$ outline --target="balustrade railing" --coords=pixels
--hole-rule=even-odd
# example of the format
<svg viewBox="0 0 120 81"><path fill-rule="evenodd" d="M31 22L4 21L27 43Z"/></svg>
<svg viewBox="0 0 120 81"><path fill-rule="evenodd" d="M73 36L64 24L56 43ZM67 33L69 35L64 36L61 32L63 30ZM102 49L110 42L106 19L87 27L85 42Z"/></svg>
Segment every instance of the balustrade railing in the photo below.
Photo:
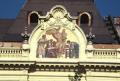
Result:
<svg viewBox="0 0 120 81"><path fill-rule="evenodd" d="M93 58L102 59L107 59L105 58L110 59L114 59L118 58L117 55L118 57L118 52L115 50L93 50Z"/></svg>
<svg viewBox="0 0 120 81"><path fill-rule="evenodd" d="M0 42L0 58L4 57L2 58L6 57L10 58L8 57L14 58L14 57L16 58L19 57L17 58L22 57L27 57L29 54L29 50L25 51L27 50L22 49L22 43L16 42Z"/></svg>
<svg viewBox="0 0 120 81"><path fill-rule="evenodd" d="M11 49L7 48L9 49L4 48L0 48L0 57L22 57L26 54L25 53L22 49L19 49L15 48Z"/></svg>

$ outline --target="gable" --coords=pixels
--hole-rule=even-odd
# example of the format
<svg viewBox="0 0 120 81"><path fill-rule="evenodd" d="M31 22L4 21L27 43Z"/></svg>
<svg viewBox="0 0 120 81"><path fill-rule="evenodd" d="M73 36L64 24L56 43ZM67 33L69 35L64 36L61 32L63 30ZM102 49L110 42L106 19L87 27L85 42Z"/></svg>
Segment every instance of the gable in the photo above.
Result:
<svg viewBox="0 0 120 81"><path fill-rule="evenodd" d="M38 24L33 31L30 37L29 42L31 52L31 56L32 54L36 55L35 57L39 58L43 57L41 58L78 58L81 56L79 55L85 54L85 50L87 42L85 35L81 28L74 22L74 20L69 14L64 7L60 5L56 5L48 12L46 16L40 16L39 14L39 19ZM75 54L77 54L78 55L74 55L70 56L70 53L67 52L73 52L73 50Z"/></svg>

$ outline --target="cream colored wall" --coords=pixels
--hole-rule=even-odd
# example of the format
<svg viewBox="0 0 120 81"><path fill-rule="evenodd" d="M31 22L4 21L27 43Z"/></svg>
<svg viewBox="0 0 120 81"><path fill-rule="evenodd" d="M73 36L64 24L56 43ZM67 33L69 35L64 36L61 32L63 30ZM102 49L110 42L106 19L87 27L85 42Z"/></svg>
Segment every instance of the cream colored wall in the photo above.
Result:
<svg viewBox="0 0 120 81"><path fill-rule="evenodd" d="M37 72L29 74L30 75L29 78L30 81L70 81L68 77L68 75L73 75L74 77L74 73L70 72L72 73L68 72ZM94 72L94 73L87 75L83 75L83 78L82 76L81 81L119 81L120 79L120 74L118 73L112 73L106 72L108 73L104 72L100 73L102 72ZM62 76L64 77L61 77Z"/></svg>
<svg viewBox="0 0 120 81"><path fill-rule="evenodd" d="M69 77L69 75L73 76L75 74L72 72L41 72L37 71L39 72L30 73L29 76L29 80L32 81L69 81L68 75Z"/></svg>
<svg viewBox="0 0 120 81"><path fill-rule="evenodd" d="M29 81L27 80L28 76L26 75L28 75L27 71L22 70L24 71L18 71L12 70L14 71L5 70L1 70L0 73L0 81Z"/></svg>
<svg viewBox="0 0 120 81"><path fill-rule="evenodd" d="M86 77L86 81L120 81L120 73L118 72L87 72Z"/></svg>
<svg viewBox="0 0 120 81"><path fill-rule="evenodd" d="M38 71L29 73L26 71L0 71L0 81L70 81L68 76L74 76L75 73L73 72L50 72ZM92 72L88 71L87 73L82 75L83 77L82 76L81 81L119 81L120 79L120 73L116 72L117 73L113 72Z"/></svg>

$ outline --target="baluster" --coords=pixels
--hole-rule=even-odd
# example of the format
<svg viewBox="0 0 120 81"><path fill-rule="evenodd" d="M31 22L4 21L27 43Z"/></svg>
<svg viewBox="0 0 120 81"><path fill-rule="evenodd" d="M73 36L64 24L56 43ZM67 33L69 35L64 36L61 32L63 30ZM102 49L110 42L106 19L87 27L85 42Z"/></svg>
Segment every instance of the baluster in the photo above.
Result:
<svg viewBox="0 0 120 81"><path fill-rule="evenodd" d="M20 54L22 54L22 50L20 50Z"/></svg>
<svg viewBox="0 0 120 81"><path fill-rule="evenodd" d="M11 49L10 51L10 55L12 53Z"/></svg>
<svg viewBox="0 0 120 81"><path fill-rule="evenodd" d="M6 54L6 50L4 50L4 54Z"/></svg>
<svg viewBox="0 0 120 81"><path fill-rule="evenodd" d="M0 58L2 53L1 52L3 50L0 50L0 56Z"/></svg>

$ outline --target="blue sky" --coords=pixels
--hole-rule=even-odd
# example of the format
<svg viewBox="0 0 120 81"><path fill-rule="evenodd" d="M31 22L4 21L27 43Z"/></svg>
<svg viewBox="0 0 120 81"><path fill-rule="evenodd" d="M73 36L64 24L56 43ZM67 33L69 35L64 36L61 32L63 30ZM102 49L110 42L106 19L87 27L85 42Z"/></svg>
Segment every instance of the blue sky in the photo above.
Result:
<svg viewBox="0 0 120 81"><path fill-rule="evenodd" d="M96 5L98 9L102 16L110 15L115 16L120 16L120 0L96 0Z"/></svg>
<svg viewBox="0 0 120 81"><path fill-rule="evenodd" d="M0 18L6 18L4 19L8 18L12 19L10 18L16 18L16 17L18 14L20 9L24 3L25 0L0 0ZM112 15L113 16L120 16L120 0L96 0L95 3L96 1L96 5L98 9L102 16Z"/></svg>

